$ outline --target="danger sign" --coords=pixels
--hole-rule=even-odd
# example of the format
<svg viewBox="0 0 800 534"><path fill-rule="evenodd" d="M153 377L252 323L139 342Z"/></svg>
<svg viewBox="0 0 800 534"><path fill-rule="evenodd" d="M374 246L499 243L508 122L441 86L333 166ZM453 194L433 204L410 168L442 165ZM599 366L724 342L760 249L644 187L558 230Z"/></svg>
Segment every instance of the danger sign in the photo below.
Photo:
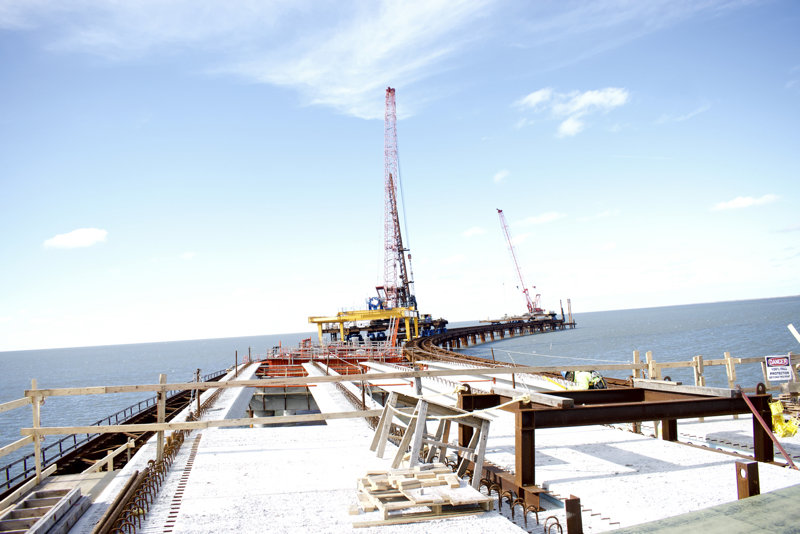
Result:
<svg viewBox="0 0 800 534"><path fill-rule="evenodd" d="M767 356L765 357L767 369L767 380L772 381L789 381L792 379L791 368L790 369L791 363L789 356Z"/></svg>

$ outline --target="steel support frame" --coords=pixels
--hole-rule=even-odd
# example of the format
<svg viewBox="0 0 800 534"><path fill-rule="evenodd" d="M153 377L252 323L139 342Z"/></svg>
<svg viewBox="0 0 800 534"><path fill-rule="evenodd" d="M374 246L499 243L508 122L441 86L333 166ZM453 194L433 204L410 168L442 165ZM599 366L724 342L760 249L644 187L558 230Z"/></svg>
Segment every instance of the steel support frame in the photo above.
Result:
<svg viewBox="0 0 800 534"><path fill-rule="evenodd" d="M573 399L576 407L569 409L560 409L542 405L517 403L501 409L515 414L515 454L516 464L514 484L523 491L530 486L531 492L535 486L535 430L539 429L626 423L645 421L662 421L662 440L678 441L677 419L748 414L752 413L742 397L723 398L684 394L658 392L636 388L615 389L559 392L549 392L555 395ZM774 462L774 451L770 437L753 416L754 455L756 460L762 462ZM497 406L511 399L495 394L463 394L459 395L459 407L469 411ZM770 394L749 396L756 409L771 428ZM468 443L472 433L471 429L459 426L459 444Z"/></svg>

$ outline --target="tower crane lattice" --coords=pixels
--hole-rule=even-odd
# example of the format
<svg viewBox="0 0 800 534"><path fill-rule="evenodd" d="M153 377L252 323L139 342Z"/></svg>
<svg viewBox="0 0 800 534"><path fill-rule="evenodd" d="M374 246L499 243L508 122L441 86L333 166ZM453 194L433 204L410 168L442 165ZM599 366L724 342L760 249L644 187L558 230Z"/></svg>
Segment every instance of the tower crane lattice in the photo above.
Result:
<svg viewBox="0 0 800 534"><path fill-rule="evenodd" d="M405 254L408 250L403 245L397 206L397 186L400 180L397 144L397 127L395 93L395 89L387 88L386 93L385 116L385 175L384 184L385 188L384 211L384 288L388 307L416 307L416 301L413 291L413 283L408 274L410 267L411 255L408 255L408 270Z"/></svg>
<svg viewBox="0 0 800 534"><path fill-rule="evenodd" d="M515 249L507 222L501 209L497 209L502 227L516 272L518 276L520 285L519 288L522 292L526 301L526 305L529 313L532 314L544 311L540 306L540 294L536 294L533 300L531 299L528 288L526 287ZM531 286L534 290L536 286Z"/></svg>

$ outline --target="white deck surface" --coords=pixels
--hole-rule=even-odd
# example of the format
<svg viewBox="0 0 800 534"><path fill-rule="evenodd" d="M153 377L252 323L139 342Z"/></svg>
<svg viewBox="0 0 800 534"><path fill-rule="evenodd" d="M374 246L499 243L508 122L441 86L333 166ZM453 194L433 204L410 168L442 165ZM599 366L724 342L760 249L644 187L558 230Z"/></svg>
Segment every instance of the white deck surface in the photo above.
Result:
<svg viewBox="0 0 800 534"><path fill-rule="evenodd" d="M379 519L379 512L350 516L346 508L357 503L355 480L369 469L386 469L397 448L390 444L382 460L368 450L373 434L364 419L330 421L324 426L211 429L193 433L183 446L141 532L221 533L225 532L433 532L452 533L521 532L522 520L518 506L515 523L508 520L509 504L503 503L503 511L457 519L353 530L352 522ZM664 441L606 426L568 428L536 431L536 483L561 496L577 495L582 500L584 532L600 532L660 519L736 500L735 457ZM700 436L752 445L752 418L743 416L738 420L718 418L704 422L679 421L679 432L697 442ZM512 415L503 411L493 413L486 460L514 472L514 428ZM800 483L800 472L762 463L759 468L762 493ZM334 385L322 384L310 389L323 412L353 411L353 407ZM143 462L137 457L98 500L110 501L134 468ZM452 383L423 378L423 390L427 395L452 391ZM215 410L205 415L210 418L236 395L231 388L221 395ZM184 471L195 438L202 436L191 471ZM541 523L554 514L566 531L563 509L539 513ZM800 454L800 437L782 440L794 454ZM527 531L542 532L531 514ZM144 462L156 454L150 445L142 451ZM412 393L412 385L385 387ZM99 515L92 521L80 521L87 533ZM453 397L441 395L431 399L445 403Z"/></svg>

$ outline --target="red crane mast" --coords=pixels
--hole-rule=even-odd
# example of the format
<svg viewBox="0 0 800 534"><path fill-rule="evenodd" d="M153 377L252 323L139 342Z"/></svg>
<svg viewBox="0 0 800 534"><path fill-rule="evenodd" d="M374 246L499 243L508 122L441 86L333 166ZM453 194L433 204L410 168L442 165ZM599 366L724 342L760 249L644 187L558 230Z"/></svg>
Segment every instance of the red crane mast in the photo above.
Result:
<svg viewBox="0 0 800 534"><path fill-rule="evenodd" d="M540 294L536 294L534 299L532 300L529 294L528 288L526 287L517 257L508 225L501 209L497 209L502 227L516 272L518 276L520 285L517 289L521 289L525 299L528 311L531 314L544 311L540 307ZM536 286L531 286L534 290Z"/></svg>
<svg viewBox="0 0 800 534"><path fill-rule="evenodd" d="M413 291L413 273L409 278L405 255L406 249L403 244L397 207L397 187L400 181L397 142L397 127L395 93L395 89L387 88L386 93L385 116L385 173L384 186L385 190L384 211L384 289L388 307L416 307L416 301ZM408 257L410 267L410 253Z"/></svg>

